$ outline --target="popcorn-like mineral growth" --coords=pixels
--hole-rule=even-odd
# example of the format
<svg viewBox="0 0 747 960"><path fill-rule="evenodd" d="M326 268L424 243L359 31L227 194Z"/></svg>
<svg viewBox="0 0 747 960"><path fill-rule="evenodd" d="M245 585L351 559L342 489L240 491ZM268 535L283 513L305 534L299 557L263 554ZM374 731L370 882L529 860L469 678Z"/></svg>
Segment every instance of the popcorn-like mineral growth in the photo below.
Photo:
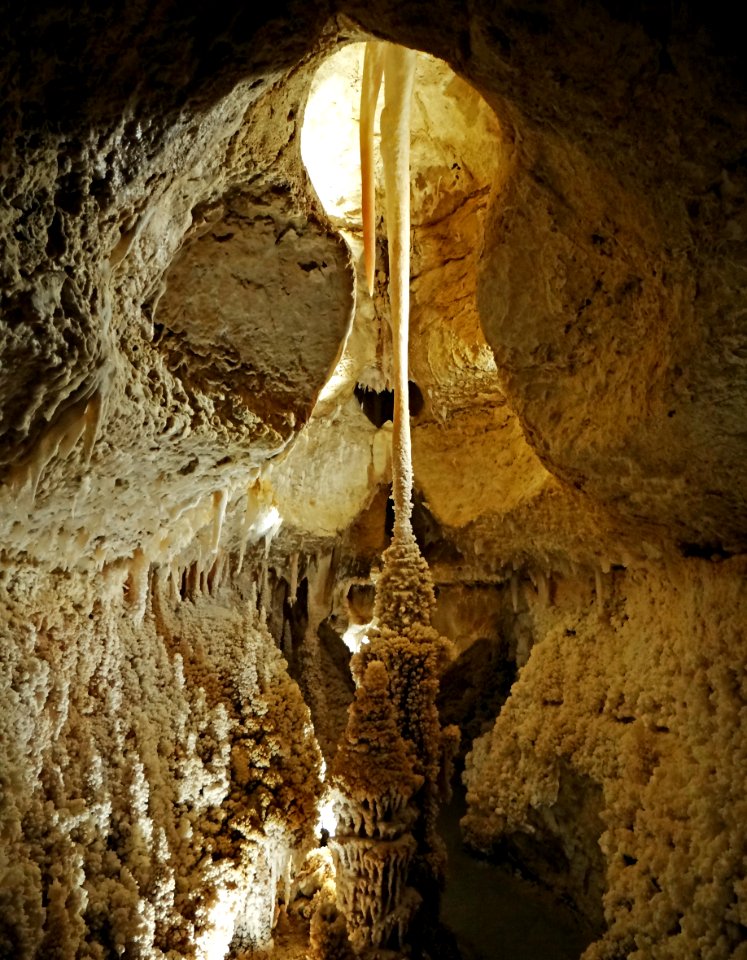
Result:
<svg viewBox="0 0 747 960"><path fill-rule="evenodd" d="M695 957L741 960L747 955L744 934L747 923L747 883L745 853L747 742L744 735L746 710L744 562L680 561L628 571L610 590L604 619L596 610L560 609L544 637L535 645L492 731L477 741L467 761L468 813L463 824L472 843L488 851L505 834L532 832L544 811L552 818L564 764L602 788L602 830L598 841L605 858L604 914L608 929L602 938L587 949L583 960Z"/></svg>
<svg viewBox="0 0 747 960"><path fill-rule="evenodd" d="M230 943L258 946L270 942L279 899L287 898L294 865L311 844L319 790L320 756L300 694L254 607L229 588L220 601L207 597L183 604L172 601L154 578L143 622L135 622L121 600L122 577L104 594L80 578L22 571L2 590L0 700L0 956L18 958L84 958L173 956L203 958L223 957Z"/></svg>
<svg viewBox="0 0 747 960"><path fill-rule="evenodd" d="M380 661L370 661L361 679L349 712L348 725L331 770L337 828L331 844L335 856L338 907L346 919L349 938L359 956L389 944L401 948L412 913L421 899L408 884L408 870L417 845L410 831L419 812L411 802L413 795L423 782L423 778L413 773L410 753L398 729L389 693L387 670Z"/></svg>

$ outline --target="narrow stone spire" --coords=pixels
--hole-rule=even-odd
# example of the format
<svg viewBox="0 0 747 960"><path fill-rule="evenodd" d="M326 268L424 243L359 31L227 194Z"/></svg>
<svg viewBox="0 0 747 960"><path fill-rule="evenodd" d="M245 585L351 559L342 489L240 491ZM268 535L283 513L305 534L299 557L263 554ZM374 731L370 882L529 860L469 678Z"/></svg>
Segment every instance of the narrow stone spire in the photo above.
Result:
<svg viewBox="0 0 747 960"><path fill-rule="evenodd" d="M365 48L361 95L359 132L362 199L362 218L365 270L369 295L373 295L375 268L375 173L374 150L374 121L384 67L385 44L375 41L369 41Z"/></svg>
<svg viewBox="0 0 747 960"><path fill-rule="evenodd" d="M386 212L389 258L389 289L394 360L393 484L394 516L394 541L411 540L412 488L413 484L408 387L410 239L410 115L415 66L415 51L387 43L384 57L385 103L381 118L381 149L384 166L386 193Z"/></svg>
<svg viewBox="0 0 747 960"><path fill-rule="evenodd" d="M358 958L397 956L406 946L414 917L419 916L421 924L435 921L445 857L436 829L436 815L444 794L457 731L441 729L436 704L439 677L449 656L449 644L430 624L435 599L429 568L417 545L411 525L413 480L408 393L410 230L410 112L416 53L391 44L374 43L367 46L361 104L361 155L365 261L369 289L373 282L374 241L373 118L383 73L386 100L381 119L381 150L384 163L389 261L389 288L394 355L393 495L395 519L392 543L383 555L372 628L364 645L350 663L358 687L331 773L338 820L338 834L331 842L336 864L338 909L345 916L348 938Z"/></svg>
<svg viewBox="0 0 747 960"><path fill-rule="evenodd" d="M410 235L410 119L416 55L414 51L393 44L372 41L366 44L360 110L360 137L364 260L369 293L373 293L375 260L374 118L383 75L385 102L381 117L381 150L384 168L386 195L386 220L389 255L389 290L394 363L393 493L395 520L394 541L411 540L412 486L412 467L408 388Z"/></svg>

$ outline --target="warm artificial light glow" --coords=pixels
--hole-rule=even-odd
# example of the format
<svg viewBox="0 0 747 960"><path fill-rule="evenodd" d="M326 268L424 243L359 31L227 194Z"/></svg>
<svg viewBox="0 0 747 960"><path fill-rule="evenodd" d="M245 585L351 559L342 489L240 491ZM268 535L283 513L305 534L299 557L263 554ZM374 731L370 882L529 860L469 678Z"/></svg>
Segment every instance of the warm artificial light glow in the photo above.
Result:
<svg viewBox="0 0 747 960"><path fill-rule="evenodd" d="M322 795L322 801L318 808L319 817L317 822L315 831L317 836L321 839L323 830L331 837L334 837L337 829L337 816L334 809L333 801L327 789ZM320 780L325 784L327 768L326 760L322 758L320 773Z"/></svg>
<svg viewBox="0 0 747 960"><path fill-rule="evenodd" d="M364 624L350 624L341 638L352 654L356 653L360 650L361 646L368 642L367 634L371 627L371 623Z"/></svg>
<svg viewBox="0 0 747 960"><path fill-rule="evenodd" d="M258 515L252 527L252 532L258 540L266 535L272 538L277 533L283 522L281 514L276 506L272 505Z"/></svg>
<svg viewBox="0 0 747 960"><path fill-rule="evenodd" d="M218 893L218 900L210 912L209 924L205 933L198 943L198 957L202 960L224 960L229 950L235 927L235 894L231 896L231 891L222 888Z"/></svg>
<svg viewBox="0 0 747 960"><path fill-rule="evenodd" d="M325 384L318 396L317 403L320 404L330 400L349 386L351 377L348 369L349 363L345 363L345 358L343 358Z"/></svg>
<svg viewBox="0 0 747 960"><path fill-rule="evenodd" d="M337 829L337 816L335 812L332 799L328 799L320 805L319 812L319 819L317 827L317 835L321 836L322 831L326 831L330 837L334 837Z"/></svg>
<svg viewBox="0 0 747 960"><path fill-rule="evenodd" d="M350 44L327 59L318 70L313 80L305 112L301 140L301 155L319 199L330 216L344 221L349 225L360 229L361 203L359 132L360 93L365 43ZM380 104L375 117L375 136L378 136L378 118L382 108Z"/></svg>

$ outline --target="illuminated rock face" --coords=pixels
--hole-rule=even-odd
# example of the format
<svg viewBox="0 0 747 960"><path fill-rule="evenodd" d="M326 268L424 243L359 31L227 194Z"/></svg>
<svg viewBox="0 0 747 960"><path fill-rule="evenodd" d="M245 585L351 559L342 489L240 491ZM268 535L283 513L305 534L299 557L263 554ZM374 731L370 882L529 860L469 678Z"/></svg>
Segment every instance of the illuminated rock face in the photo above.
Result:
<svg viewBox="0 0 747 960"><path fill-rule="evenodd" d="M0 918L0 956L14 957L116 956L158 956L168 951L214 960L234 945L261 947L270 941L278 896L287 900L294 869L312 844L321 759L302 698L273 642L249 603L234 592L201 596L182 604L159 577L151 586L148 615L141 625L122 615L121 582L100 588L58 573L40 585L28 570L3 585L3 783Z"/></svg>
<svg viewBox="0 0 747 960"><path fill-rule="evenodd" d="M587 957L691 954L695 942L705 955L738 957L743 900L744 800L741 775L747 755L742 727L732 719L743 708L744 672L731 657L744 646L743 562L727 562L715 577L709 561L689 560L604 576L604 598L596 610L567 586L557 593L554 608L533 612L542 634L492 731L477 741L467 763L469 812L464 825L472 842L488 851L500 836L515 835L521 845L532 833L543 842L560 837L561 856L567 860L565 883L581 901L599 882L595 860L602 852L605 865L603 904L608 930L603 942L588 949ZM584 794L574 793L574 784L586 782L602 785L601 808L594 809L593 796L583 818ZM596 822L599 850L589 849L583 827Z"/></svg>
<svg viewBox="0 0 747 960"><path fill-rule="evenodd" d="M371 616L364 600L385 545L390 432L367 422L352 394L355 382L379 390L392 383L381 237L373 301L355 295L364 275L335 230L355 219L353 202L331 221L313 193L299 154L304 101L316 67L343 40L376 36L441 56L463 79L424 59L413 110L411 370L425 401L412 426L416 529L437 589L490 592L489 616L443 601L433 622L462 649L500 635L520 673L496 725L477 740L467 762L469 838L487 851L508 840L530 857L530 836L563 852L568 868L552 878L598 925L586 958L744 957L744 714L746 487L744 84L725 12L562 2L516 5L439 3L342 2L339 24L316 2L266 10L228 0L195 15L146 4L122 11L4 10L0 123L0 466L0 957L206 957L269 941L286 883L311 842L321 775L314 730L277 645L304 688L303 664L313 665L330 744L344 724L345 665L333 640ZM320 642L304 645L311 619Z"/></svg>

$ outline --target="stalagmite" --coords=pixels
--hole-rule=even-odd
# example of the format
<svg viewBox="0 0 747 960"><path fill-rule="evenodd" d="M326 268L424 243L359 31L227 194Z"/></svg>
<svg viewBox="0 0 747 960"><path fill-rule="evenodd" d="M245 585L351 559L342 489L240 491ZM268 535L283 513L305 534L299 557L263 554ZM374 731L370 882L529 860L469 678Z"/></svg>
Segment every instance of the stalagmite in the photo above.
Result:
<svg viewBox="0 0 747 960"><path fill-rule="evenodd" d="M332 605L332 592L335 573L334 566L334 552L330 551L308 562L306 570L307 586L307 623L300 655L302 662L308 701L312 710L312 714L317 718L316 731L321 744L335 739L327 732L328 710L318 630L321 624L330 614Z"/></svg>
<svg viewBox="0 0 747 960"><path fill-rule="evenodd" d="M389 697L387 670L382 662L371 661L361 678L350 713L346 733L336 755L330 774L337 825L335 838L330 841L336 864L338 907L345 916L350 940L357 953L362 956L388 945L393 933L405 930L420 898L408 884L408 870L417 846L411 830L419 814L410 801L423 779L413 773L407 747L398 730L393 707Z"/></svg>

